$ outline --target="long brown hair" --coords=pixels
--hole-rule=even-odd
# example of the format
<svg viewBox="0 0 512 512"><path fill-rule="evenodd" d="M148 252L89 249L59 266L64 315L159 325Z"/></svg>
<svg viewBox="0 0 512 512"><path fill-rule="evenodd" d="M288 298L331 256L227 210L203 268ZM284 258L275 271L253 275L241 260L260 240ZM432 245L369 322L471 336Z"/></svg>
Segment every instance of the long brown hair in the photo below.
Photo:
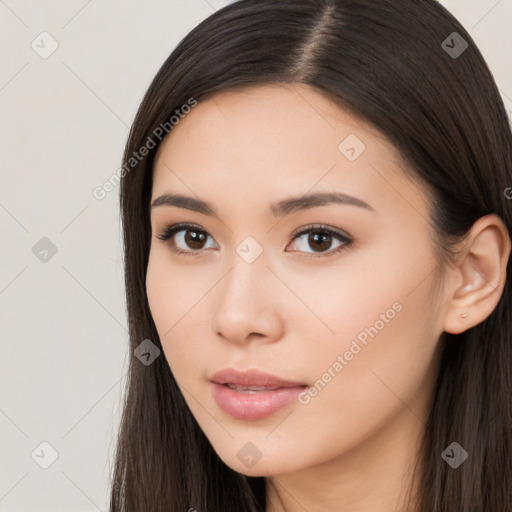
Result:
<svg viewBox="0 0 512 512"><path fill-rule="evenodd" d="M149 309L145 287L151 232L149 215L154 157L165 132L171 133L169 119L192 99L199 102L219 91L266 83L305 83L373 125L393 143L410 167L433 191L431 218L440 252L450 259L453 245L464 237L477 219L492 212L500 216L511 234L511 204L503 192L512 185L512 136L505 106L486 63L468 32L446 9L433 0L239 0L212 14L182 39L155 76L136 114L123 155L123 172L120 189L130 353L128 381L116 453L110 504L110 512L187 511L194 508L199 512L266 511L265 477L248 477L232 470L220 460L189 410L164 356L145 366L133 353L145 338L163 350ZM510 510L512 495L512 316L509 258L506 284L497 307L485 321L461 334L442 335L442 359L421 453L419 512L499 512ZM455 440L471 455L456 471L443 461L440 453ZM151 145L151 150L135 162L134 154Z"/></svg>

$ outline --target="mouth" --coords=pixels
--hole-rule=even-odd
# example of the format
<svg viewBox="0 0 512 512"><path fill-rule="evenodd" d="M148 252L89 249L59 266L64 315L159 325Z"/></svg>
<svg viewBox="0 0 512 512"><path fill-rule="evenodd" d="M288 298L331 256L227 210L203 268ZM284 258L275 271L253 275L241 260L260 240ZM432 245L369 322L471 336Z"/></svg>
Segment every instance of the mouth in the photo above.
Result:
<svg viewBox="0 0 512 512"><path fill-rule="evenodd" d="M241 391L252 391L257 392L273 390L281 388L302 387L308 385L303 382L286 380L272 374L264 372L259 370L253 369L243 371L232 368L226 368L212 375L210 381L221 385L225 385L233 389Z"/></svg>
<svg viewBox="0 0 512 512"><path fill-rule="evenodd" d="M235 384L231 384L225 383L221 384L239 393L250 393L248 394L261 393L267 391L272 391L276 389L282 389L277 386L272 388L264 386L238 386Z"/></svg>
<svg viewBox="0 0 512 512"><path fill-rule="evenodd" d="M261 420L296 401L298 397L308 386L304 383L285 380L271 374L255 370L241 371L233 369L224 369L213 376L210 380L212 394L219 407L226 413L239 420Z"/></svg>

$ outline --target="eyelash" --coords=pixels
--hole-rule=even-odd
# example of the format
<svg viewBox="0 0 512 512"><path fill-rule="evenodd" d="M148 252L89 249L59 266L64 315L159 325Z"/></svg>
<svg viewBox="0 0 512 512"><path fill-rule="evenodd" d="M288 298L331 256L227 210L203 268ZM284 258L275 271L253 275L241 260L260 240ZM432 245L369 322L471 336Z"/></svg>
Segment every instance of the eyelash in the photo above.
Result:
<svg viewBox="0 0 512 512"><path fill-rule="evenodd" d="M321 224L314 224L293 232L290 236L289 243L303 235L311 232L320 233L331 235L338 240L344 243L337 248L333 250L318 254L312 253L304 253L305 257L318 258L334 255L348 248L354 241L341 232L333 229ZM197 231L209 235L206 231L201 229L196 225L184 223L177 223L179 224L169 225L165 229L157 238L165 242L171 239L172 236L181 231ZM188 251L176 248L174 242L171 248L174 253L195 257L201 254L202 250ZM289 251L292 252L303 252L301 251Z"/></svg>

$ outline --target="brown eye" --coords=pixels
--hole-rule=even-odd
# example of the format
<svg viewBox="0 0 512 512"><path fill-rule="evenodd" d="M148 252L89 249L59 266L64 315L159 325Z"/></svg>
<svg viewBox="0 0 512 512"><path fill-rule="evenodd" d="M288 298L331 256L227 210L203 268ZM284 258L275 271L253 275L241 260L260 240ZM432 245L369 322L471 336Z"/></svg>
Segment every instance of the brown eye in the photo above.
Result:
<svg viewBox="0 0 512 512"><path fill-rule="evenodd" d="M292 241L294 241L308 235L307 237L303 242L303 250L298 251L308 253L308 256L315 257L320 257L334 254L344 249L350 245L352 241L349 237L339 232L321 225L317 225L302 230L292 235ZM329 251L334 241L338 241L339 245L333 250ZM313 251L313 253L304 249L310 247Z"/></svg>
<svg viewBox="0 0 512 512"><path fill-rule="evenodd" d="M200 231L182 230L186 233L183 238L187 246L193 249L201 249L206 239L205 233Z"/></svg>
<svg viewBox="0 0 512 512"><path fill-rule="evenodd" d="M312 248L317 249L321 251L324 251L329 249L332 243L332 235L327 233L311 232L308 237L308 243Z"/></svg>
<svg viewBox="0 0 512 512"><path fill-rule="evenodd" d="M205 247L205 243L210 235L205 231L193 225L185 224L175 224L167 227L164 232L157 237L161 240L170 242L171 248L174 252L182 254L193 255L199 254Z"/></svg>
<svg viewBox="0 0 512 512"><path fill-rule="evenodd" d="M306 248L290 251L304 253L310 257L321 257L335 254L343 250L353 243L353 240L344 234L335 230L322 225L314 225L293 234L291 238L292 242L308 235L307 238L303 244ZM189 224L175 224L167 227L157 238L163 241L169 242L172 251L179 254L195 256L204 253L203 249L213 248L205 245L211 236L206 231L201 229L197 226ZM334 242L338 242L338 245L333 250L329 250ZM304 250L310 247L313 251Z"/></svg>

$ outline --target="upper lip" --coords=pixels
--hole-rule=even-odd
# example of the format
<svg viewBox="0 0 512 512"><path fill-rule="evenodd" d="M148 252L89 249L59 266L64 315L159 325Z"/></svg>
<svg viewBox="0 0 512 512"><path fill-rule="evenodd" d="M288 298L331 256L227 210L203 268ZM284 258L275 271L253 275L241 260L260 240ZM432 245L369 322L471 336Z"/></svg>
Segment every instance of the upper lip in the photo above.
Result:
<svg viewBox="0 0 512 512"><path fill-rule="evenodd" d="M231 384L237 386L256 386L273 388L280 387L299 387L306 386L304 382L288 381L280 378L274 375L260 371L256 369L243 370L239 370L232 368L225 368L215 373L210 379L210 381L220 384Z"/></svg>

